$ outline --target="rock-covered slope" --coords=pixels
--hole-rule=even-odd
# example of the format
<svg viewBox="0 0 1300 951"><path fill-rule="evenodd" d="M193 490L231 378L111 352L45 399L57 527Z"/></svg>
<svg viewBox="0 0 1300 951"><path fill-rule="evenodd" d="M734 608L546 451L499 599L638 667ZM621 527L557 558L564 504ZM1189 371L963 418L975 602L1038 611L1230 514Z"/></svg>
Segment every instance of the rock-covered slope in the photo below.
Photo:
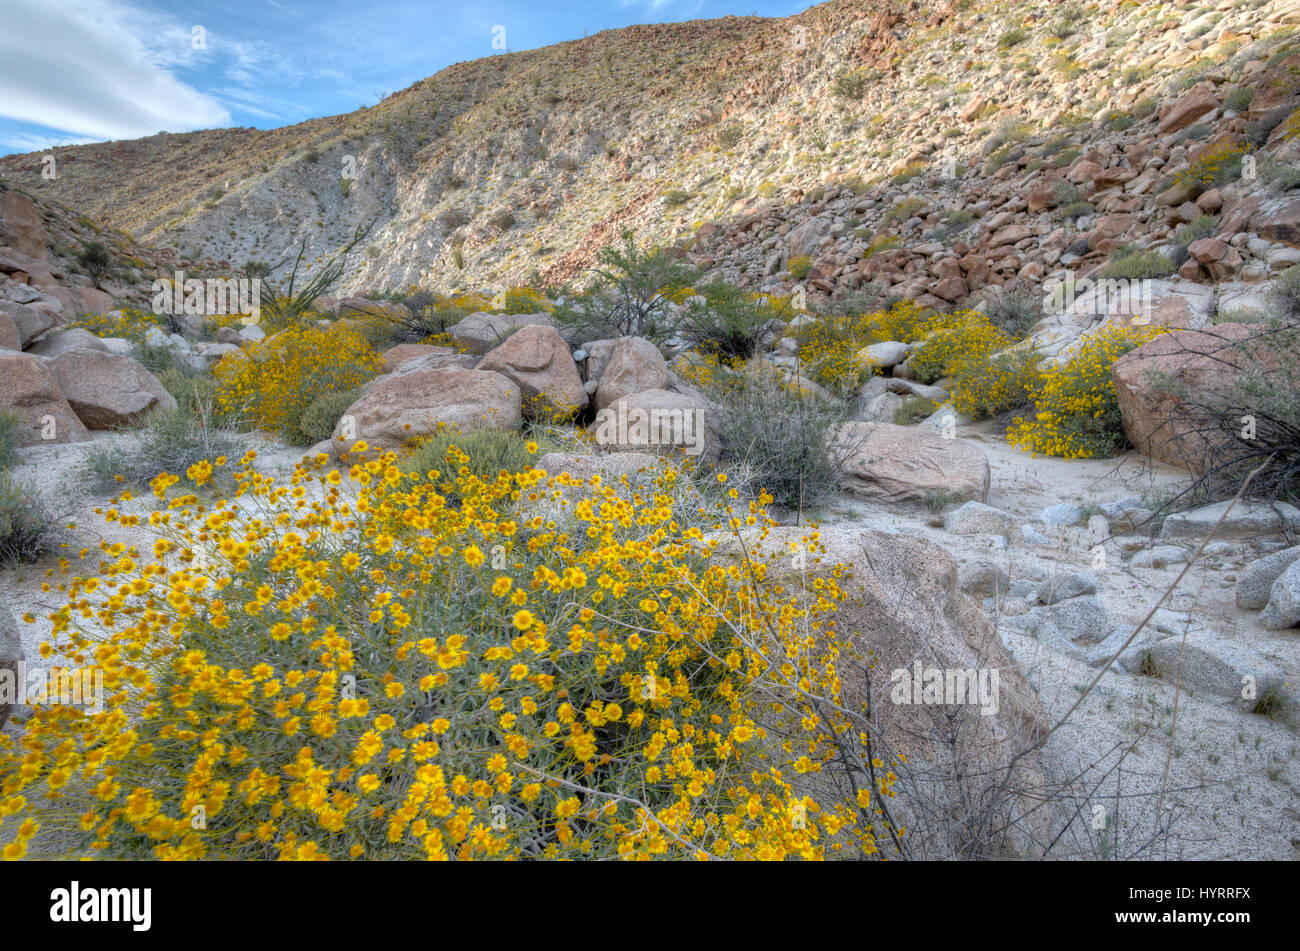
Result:
<svg viewBox="0 0 1300 951"><path fill-rule="evenodd" d="M1181 277L1194 283L1259 282L1291 261L1298 238L1286 189L1257 175L1178 191L1173 182L1213 148L1295 161L1300 59L1294 37L1300 14L1290 3L1072 3L1049 9L1030 3L890 3L842 0L785 19L735 18L609 31L579 41L455 65L369 109L272 131L221 130L57 150L59 178L41 180L39 154L0 159L3 178L179 252L182 260L277 261L305 235L311 254L327 255L373 222L349 257L344 290L452 289L568 280L627 227L649 242L679 242L699 263L750 284L793 287L790 260L809 255L806 291L839 297L880 278L895 292L947 301L1014 279L1036 290L1057 271L1088 271L1117 243L1172 245L1171 231L1192 214L1216 213L1220 220Z"/></svg>

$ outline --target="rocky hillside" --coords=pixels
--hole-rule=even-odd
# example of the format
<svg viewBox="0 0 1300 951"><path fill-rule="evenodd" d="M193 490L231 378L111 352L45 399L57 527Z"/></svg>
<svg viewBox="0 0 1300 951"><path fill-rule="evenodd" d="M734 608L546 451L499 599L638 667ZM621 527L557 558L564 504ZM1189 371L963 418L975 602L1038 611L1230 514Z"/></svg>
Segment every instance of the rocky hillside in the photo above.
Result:
<svg viewBox="0 0 1300 951"><path fill-rule="evenodd" d="M882 845L917 858L1280 858L1299 856L1300 462L1300 11L1290 2L901 4L844 0L782 20L739 18L618 30L558 46L459 64L365 111L272 131L224 130L58 150L53 179L38 154L0 159L0 673L51 667L85 650L174 659L172 688L151 682L153 659L129 673L154 696L161 745L97 733L92 756L64 759L66 718L26 701L0 705L0 730L24 742L21 766L0 741L0 784L12 795L0 833L4 856L391 858L477 856L461 811L440 804L416 825L381 830L435 765L485 804L495 788L511 807L481 854L580 858L666 855L736 857L876 855ZM157 277L226 277L292 256L305 239L309 273L345 250L339 285L269 301L249 319L204 304L165 315L147 306ZM303 778L298 735L346 787L308 818L269 793L234 797L201 837L186 810L196 790ZM373 732L343 743L359 697L386 727L420 693L450 711L429 737L368 775ZM659 825L709 840L652 838L640 813L582 812L582 843L564 822L532 821L541 778L659 813ZM246 670L336 675L346 657L363 692L302 723L276 681L245 693ZM996 677L982 696L897 696L895 673L921 668ZM902 792L879 828L843 841L867 810L854 784L885 761ZM1140 279L1141 317L1097 289L1046 305L1063 280ZM555 295L628 229L638 238L597 287ZM811 826L793 825L785 796L739 789L767 772L788 777ZM585 732L619 720L656 729L625 774L625 732ZM383 291L483 289L528 284L512 295L378 297ZM479 753L503 743L528 774L513 776ZM789 722L748 720L790 690ZM80 801L110 748L114 782ZM822 732L826 708L876 736L853 730ZM117 818L71 838L103 801ZM582 786L548 778L575 754ZM547 806L562 821L586 809L575 796ZM136 810L141 788L177 815ZM233 754L205 775L218 734ZM106 731L132 723L109 704ZM687 263L725 281L699 283Z"/></svg>
<svg viewBox="0 0 1300 951"><path fill-rule="evenodd" d="M1294 37L1300 12L1285 2L1156 3L950 4L841 0L786 19L736 18L609 31L579 41L455 65L371 108L278 130L221 130L60 149L57 180L42 180L39 154L0 159L0 175L30 192L48 195L192 262L207 258L217 267L278 260L305 235L311 254L327 255L347 243L359 225L374 224L349 256L344 291L392 291L417 285L439 290L566 281L626 227L648 241L680 244L694 262L749 284L842 297L873 281L905 296L952 302L989 285L1025 284L1036 291L1050 277L1092 269L1119 243L1185 249L1172 230L1207 213L1195 236L1216 241L1176 264L1185 283L1257 282L1294 262L1297 217L1272 164L1243 175L1241 157L1295 162L1300 60Z"/></svg>

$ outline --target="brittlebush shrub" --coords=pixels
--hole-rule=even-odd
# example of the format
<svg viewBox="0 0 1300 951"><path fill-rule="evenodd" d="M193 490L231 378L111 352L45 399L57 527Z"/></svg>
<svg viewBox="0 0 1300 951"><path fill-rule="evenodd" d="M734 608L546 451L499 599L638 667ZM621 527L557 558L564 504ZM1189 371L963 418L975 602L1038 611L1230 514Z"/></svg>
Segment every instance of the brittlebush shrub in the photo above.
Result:
<svg viewBox="0 0 1300 951"><path fill-rule="evenodd" d="M102 314L84 316L66 325L68 329L83 329L98 337L119 338L125 339L138 343L143 341L145 333L153 326L166 331L165 318L141 308L123 308Z"/></svg>
<svg viewBox="0 0 1300 951"><path fill-rule="evenodd" d="M1110 368L1117 359L1163 332L1163 328L1110 326L1084 337L1075 349L1056 364L1043 370L1040 383L1033 397L1034 416L1014 419L1006 435L1010 443L1030 452L1066 458L1109 457L1126 445L1118 399L1110 374Z"/></svg>
<svg viewBox="0 0 1300 951"><path fill-rule="evenodd" d="M78 854L159 859L752 858L859 856L884 850L883 813L895 779L844 713L836 670L859 662L827 624L841 598L840 568L802 593L765 582L765 565L722 556L673 511L670 469L653 493L629 498L601 485L556 524L528 512L555 491L537 469L457 486L465 503L450 509L434 478L411 476L392 453L340 475L304 462L285 486L252 470L252 452L238 464L239 501L200 506L194 497L170 498L171 477L160 476L153 488L170 517L157 523L158 541L137 551L105 543L87 569L60 585L69 602L52 613L54 656L102 667L107 698L100 713L64 705L35 707L21 741L0 735L0 802L10 857ZM719 515L722 535L770 522L757 508ZM861 783L835 785L834 771L847 755Z"/></svg>
<svg viewBox="0 0 1300 951"><path fill-rule="evenodd" d="M1030 404L1041 384L1043 356L1031 347L1022 346L963 364L956 372L950 390L952 406L956 412L975 419L990 418Z"/></svg>
<svg viewBox="0 0 1300 951"><path fill-rule="evenodd" d="M343 328L291 327L222 359L213 372L218 383L217 408L226 413L239 412L253 427L277 433L292 444L307 445L312 441L301 429L302 414L320 397L331 392L352 390L382 372L382 359L360 332Z"/></svg>
<svg viewBox="0 0 1300 951"><path fill-rule="evenodd" d="M917 380L927 384L942 377L960 375L973 365L983 365L992 354L1010 347L1015 342L1009 334L982 315L972 312L968 312L954 316L955 322L951 325L937 329L927 337L923 346L910 357L909 364Z"/></svg>
<svg viewBox="0 0 1300 951"><path fill-rule="evenodd" d="M456 499L456 480L471 477L485 483L494 482L503 472L509 474L524 471L531 467L537 446L517 432L494 429L483 429L463 433L451 431L441 432L426 439L399 463L409 473L426 476L432 471L441 474L440 490L449 499Z"/></svg>
<svg viewBox="0 0 1300 951"><path fill-rule="evenodd" d="M902 301L885 310L863 314L831 315L799 328L795 333L807 375L844 398L856 394L876 370L857 356L862 348L871 344L889 341L912 342L923 339L933 330L950 325L966 318L966 312L951 315L926 312L910 301Z"/></svg>

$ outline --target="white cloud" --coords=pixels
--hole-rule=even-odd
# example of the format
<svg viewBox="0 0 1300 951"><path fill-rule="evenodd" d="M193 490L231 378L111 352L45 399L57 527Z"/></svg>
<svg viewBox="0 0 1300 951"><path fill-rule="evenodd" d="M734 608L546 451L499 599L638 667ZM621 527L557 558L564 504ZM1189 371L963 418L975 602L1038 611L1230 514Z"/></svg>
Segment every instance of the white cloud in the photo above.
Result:
<svg viewBox="0 0 1300 951"><path fill-rule="evenodd" d="M121 0L62 0L58 3L0 0L0 21L6 25L0 36L0 115L95 139L135 138L166 130L176 132L230 124L230 115L220 103L177 78L171 69L193 63L200 52L192 49L190 27L160 18L156 14Z"/></svg>
<svg viewBox="0 0 1300 951"><path fill-rule="evenodd" d="M89 144L98 140L80 136L73 136L58 134L46 134L19 132L0 133L0 145L21 152L38 152L61 146Z"/></svg>

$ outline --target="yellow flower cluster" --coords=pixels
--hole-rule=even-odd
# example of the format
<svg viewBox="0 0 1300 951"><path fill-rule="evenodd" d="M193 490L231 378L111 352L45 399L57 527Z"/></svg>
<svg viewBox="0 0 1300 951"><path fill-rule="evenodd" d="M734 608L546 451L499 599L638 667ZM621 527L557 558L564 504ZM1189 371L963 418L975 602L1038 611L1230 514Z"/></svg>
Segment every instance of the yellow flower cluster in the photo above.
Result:
<svg viewBox="0 0 1300 951"><path fill-rule="evenodd" d="M116 500L109 521L153 527L158 539L147 553L106 542L91 558L95 571L64 580L47 655L103 669L108 701L100 713L56 705L36 707L20 740L0 736L0 818L17 826L5 857L67 853L70 842L101 856L172 859L779 858L879 854L896 840L881 805L896 781L843 705L838 670L864 661L845 646L829 621L842 597L839 567L790 593L767 577L766 564L718 554L716 539L771 524L757 503L702 527L674 508L676 470L666 469L649 493L530 470L485 480L452 471L410 475L392 453L342 472L325 469L324 455L299 467L287 485L256 472L252 451L236 465L237 500L204 505L194 496L173 496L177 476L159 475L152 500ZM834 781L845 761L873 782ZM457 505L439 490L454 482Z"/></svg>
<svg viewBox="0 0 1300 951"><path fill-rule="evenodd" d="M977 312L964 311L949 315L945 325L937 328L927 337L923 346L910 357L909 362L916 379L929 384L942 377L967 373L971 367L984 364L992 354L1010 347L1014 342L1010 335Z"/></svg>
<svg viewBox="0 0 1300 951"><path fill-rule="evenodd" d="M382 360L360 332L342 327L293 326L285 329L221 360L212 371L218 385L216 403L223 412L241 412L254 426L270 431L294 433L304 410L319 397L332 392L347 391L376 376L382 369Z"/></svg>
<svg viewBox="0 0 1300 951"><path fill-rule="evenodd" d="M957 369L950 389L951 403L956 412L975 419L992 417L1009 410L1029 404L1041 385L1042 355L1029 344L1021 344L1010 349L967 362Z"/></svg>
<svg viewBox="0 0 1300 951"><path fill-rule="evenodd" d="M530 287L523 286L510 288L507 292L506 299L506 314L524 314L548 312L552 309L552 304L543 292Z"/></svg>
<svg viewBox="0 0 1300 951"><path fill-rule="evenodd" d="M162 319L151 311L139 308L124 308L120 310L98 315L86 315L66 325L68 329L83 329L98 337L109 337L139 340L150 327L162 327Z"/></svg>
<svg viewBox="0 0 1300 951"><path fill-rule="evenodd" d="M1283 133L1280 137L1281 141L1287 141L1300 134L1300 108L1295 109L1282 124Z"/></svg>
<svg viewBox="0 0 1300 951"><path fill-rule="evenodd" d="M1118 358L1166 331L1159 327L1133 327L1111 324L1092 334L1085 336L1072 352L1062 357L1058 363L1043 370L1040 385L1034 395L1034 417L1017 417L1007 431L1008 442L1027 451L1071 459L1111 456L1124 445L1124 436L1118 400L1109 370Z"/></svg>
<svg viewBox="0 0 1300 951"><path fill-rule="evenodd" d="M875 370L858 358L859 351L869 344L891 340L911 342L924 336L931 323L941 321L941 317L926 314L912 302L904 301L885 311L859 315L825 317L802 327L795 333L800 345L800 356L810 377L839 395L847 397L855 395Z"/></svg>
<svg viewBox="0 0 1300 951"><path fill-rule="evenodd" d="M1224 141L1209 146L1188 168L1175 176L1175 183L1181 187L1196 185L1211 185L1232 174L1232 168L1239 163L1249 149L1249 144L1239 144L1229 141Z"/></svg>

